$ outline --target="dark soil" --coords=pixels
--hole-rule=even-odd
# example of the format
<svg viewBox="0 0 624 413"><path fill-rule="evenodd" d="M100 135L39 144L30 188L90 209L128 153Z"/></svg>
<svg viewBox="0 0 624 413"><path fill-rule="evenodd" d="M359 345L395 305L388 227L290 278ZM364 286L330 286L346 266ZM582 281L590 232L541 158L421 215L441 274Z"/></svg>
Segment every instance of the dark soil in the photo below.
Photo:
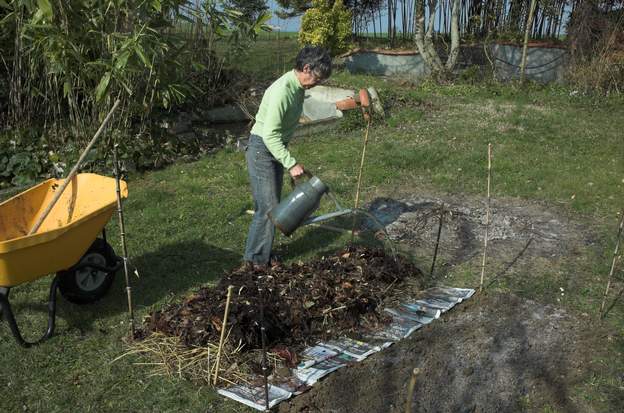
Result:
<svg viewBox="0 0 624 413"><path fill-rule="evenodd" d="M488 293L473 297L398 343L360 362L330 374L306 392L278 405L279 412L405 412L408 382L414 368L420 369L409 411L428 412L486 412L545 411L590 412L596 411L583 389L587 386L587 379L602 367L590 361L607 346L605 338L611 336L584 314L575 316L553 305L546 305L510 294ZM260 347L258 284L267 290L263 299L272 349L279 343L298 350L305 345L374 327L387 321L380 310L383 303L411 296L425 285L425 278L417 268L401 259L399 267L380 250L351 249L305 264L301 263L266 273L230 272L215 289L203 289L182 303L152 314L143 332L158 331L181 336L188 345L218 341L227 288L230 284L235 286L231 305L232 337L243 341L249 350ZM488 269L511 279L518 274L535 280L566 268L561 265L595 243L592 233L586 226L568 218L555 209L519 200L493 200L489 238ZM479 199L429 196L414 196L403 200L377 199L369 209L386 227L390 239L417 257L429 257L435 246L441 213L444 219L436 273L444 274L446 284L459 287L449 279L455 266L479 265L485 218L484 201ZM562 286L570 290L575 284L574 278ZM622 404L619 393L613 406ZM435 278L427 278L427 284L436 283Z"/></svg>
<svg viewBox="0 0 624 413"><path fill-rule="evenodd" d="M479 257L482 252L486 218L486 206L483 200L466 197L418 195L399 200L380 198L373 201L369 207L371 213L385 225L391 240L412 248L416 256L431 256L440 226L440 217L443 216L439 249L440 258L449 266L465 263L475 257ZM488 254L495 264L511 262L520 253L524 258L559 259L578 253L592 244L592 236L584 226L564 216L560 211L532 202L515 199L493 199L491 203L490 224L488 238ZM370 222L369 227L375 226Z"/></svg>
<svg viewBox="0 0 624 413"><path fill-rule="evenodd" d="M506 412L527 411L596 412L584 391L588 378L601 367L590 360L609 346L606 339L609 335L586 315L572 315L553 305L546 305L509 294L489 294L482 296L475 296L400 342L358 363L330 374L306 392L279 405L279 412L405 412L409 380L414 368L420 368L409 412ZM573 259L595 243L591 228L566 216L551 206L514 199L498 199L492 201L488 251L489 276L496 273L522 285L521 276L531 280L549 277L553 272L567 268L561 264ZM477 275L481 258L486 210L484 199L452 196L429 196L418 194L401 200L377 199L370 206L370 211L385 225L391 240L417 257L430 257L435 247L441 214L444 215L436 274L446 284L459 287L468 287L465 282L455 285L451 279L455 265L473 269ZM561 284L568 290L577 283L573 275L569 284ZM622 396L614 396L616 405Z"/></svg>
<svg viewBox="0 0 624 413"><path fill-rule="evenodd" d="M333 373L305 393L279 405L279 412L405 412L408 383L413 369L420 368L410 411L427 412L475 412L548 411L583 412L593 411L574 387L581 382L581 373L587 370L595 337L589 337L589 322L577 320L563 311L551 306L545 306L507 294L491 296L475 296L401 342L361 362ZM544 410L548 405L552 410Z"/></svg>
<svg viewBox="0 0 624 413"><path fill-rule="evenodd" d="M418 268L400 256L396 260L381 249L370 249L362 247L350 247L332 256L326 257L307 263L299 263L263 271L255 271L245 268L240 268L225 275L215 288L203 288L182 302L151 314L139 335L145 337L153 331L180 337L185 344L189 346L218 342L222 326L228 286L233 286L227 325L230 343L242 343L247 351L262 347L259 329L262 306L268 345L280 344L289 346L302 347L319 339L375 327L390 320L381 312L381 303L391 298L396 290L408 288L421 289L424 278Z"/></svg>

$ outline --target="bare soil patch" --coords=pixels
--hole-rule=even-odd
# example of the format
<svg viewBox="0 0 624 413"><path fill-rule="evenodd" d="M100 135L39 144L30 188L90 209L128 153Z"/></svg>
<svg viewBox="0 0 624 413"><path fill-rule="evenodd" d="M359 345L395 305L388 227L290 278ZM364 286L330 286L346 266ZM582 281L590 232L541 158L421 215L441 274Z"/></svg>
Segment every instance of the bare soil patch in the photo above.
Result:
<svg viewBox="0 0 624 413"><path fill-rule="evenodd" d="M279 412L404 412L411 371L416 367L420 370L411 406L412 411L434 412L548 411L591 412L592 408L579 393L581 383L593 369L589 349L605 348L604 335L585 317L579 318L555 306L542 304L510 294L490 293L472 298L406 339L360 363L334 373L307 392L282 404ZM440 259L446 268L437 270L444 273L453 266L480 260L485 232L486 200L461 196L415 195L400 199L378 198L368 208L386 227L390 238L417 256L430 258L435 247L441 214L443 219L439 249ZM488 251L488 268L504 271L520 271L542 278L552 265L575 256L592 244L592 233L587 226L567 217L554 207L539 203L515 199L494 199L492 203Z"/></svg>
<svg viewBox="0 0 624 413"><path fill-rule="evenodd" d="M408 381L415 366L420 370L411 407L413 411L438 412L542 411L591 412L592 408L578 390L593 368L589 349L605 347L599 327L590 325L589 318L578 318L555 306L542 304L510 294L486 293L472 298L400 342L360 362L334 372L306 392L280 404L277 409L282 412L402 412L405 408ZM323 339L361 333L379 327L389 320L381 310L386 303L414 296L432 281L406 259L400 258L398 264L382 250L359 247L351 247L307 263L298 263L265 272L235 270L225 275L217 287L201 289L182 302L153 313L145 325L143 336L155 332L180 337L188 347L217 342L221 329L227 286L235 285L230 311L230 342L242 343L251 353L261 347L259 329L261 304L264 309L268 346L275 356L284 358L278 369L270 373L280 375L297 363L296 352ZM484 200L449 196L412 196L399 200L380 198L369 205L369 209L386 227L389 238L422 257L430 257L436 242L441 215L443 224L440 240L440 259L448 266L464 264L481 254L486 212ZM587 227L542 204L512 199L493 200L489 236L490 266L506 270L515 265L530 266L536 278L545 274L540 262L560 261L575 255L592 243L591 232ZM258 295L258 284L263 287L263 296ZM363 222L364 226L376 226L371 222Z"/></svg>
<svg viewBox="0 0 624 413"><path fill-rule="evenodd" d="M562 310L551 306L546 306L508 294L474 297L401 342L351 367L337 371L305 393L281 404L279 412L404 412L407 393L407 386L413 367L422 369L417 379L411 411L430 412L541 411L546 406L565 412L587 412L592 411L576 393L575 388L581 381L581 372L588 369L588 347L594 339L588 336L586 323L580 322Z"/></svg>
<svg viewBox="0 0 624 413"><path fill-rule="evenodd" d="M486 204L485 199L455 196L415 195L398 200L387 198L378 198L370 204L369 209L385 226L391 240L398 242L419 257L432 257L435 247L442 214L443 220L440 236L439 255L447 267L464 263L482 254L486 220ZM502 198L491 200L490 221L488 233L488 265L492 268L503 267L522 258L524 266L532 260L548 260L553 262L579 253L593 243L594 237L587 226L573 220L554 208L540 203L516 199ZM366 224L374 229L374 222ZM541 275L536 267L536 276Z"/></svg>

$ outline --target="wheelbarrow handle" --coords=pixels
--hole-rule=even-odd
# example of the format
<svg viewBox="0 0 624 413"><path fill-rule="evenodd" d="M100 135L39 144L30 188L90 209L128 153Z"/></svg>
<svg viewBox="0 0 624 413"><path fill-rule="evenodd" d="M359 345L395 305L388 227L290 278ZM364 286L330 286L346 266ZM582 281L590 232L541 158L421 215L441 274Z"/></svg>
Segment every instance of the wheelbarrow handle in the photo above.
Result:
<svg viewBox="0 0 624 413"><path fill-rule="evenodd" d="M33 342L29 342L23 339L18 327L8 299L10 289L0 289L0 312L9 325L9 327L15 339L19 345L25 348L28 348L39 344L53 335L55 327L56 295L59 280L56 275L51 284L48 305L48 323L46 333L40 338Z"/></svg>

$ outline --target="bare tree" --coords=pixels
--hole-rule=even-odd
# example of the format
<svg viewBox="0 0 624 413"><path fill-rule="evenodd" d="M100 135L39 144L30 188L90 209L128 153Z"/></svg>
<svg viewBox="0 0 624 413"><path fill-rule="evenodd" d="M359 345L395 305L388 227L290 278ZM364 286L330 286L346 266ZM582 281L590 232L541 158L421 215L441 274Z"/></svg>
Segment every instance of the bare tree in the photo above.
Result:
<svg viewBox="0 0 624 413"><path fill-rule="evenodd" d="M433 38L434 30L434 24L436 12L439 2L438 0L428 0L427 3L429 15L427 24L425 26L425 0L415 0L415 43L426 64L431 70L434 75L446 77L451 73L457 62L460 47L459 12L460 0L452 0L451 21L451 47L445 64L444 65L435 47Z"/></svg>

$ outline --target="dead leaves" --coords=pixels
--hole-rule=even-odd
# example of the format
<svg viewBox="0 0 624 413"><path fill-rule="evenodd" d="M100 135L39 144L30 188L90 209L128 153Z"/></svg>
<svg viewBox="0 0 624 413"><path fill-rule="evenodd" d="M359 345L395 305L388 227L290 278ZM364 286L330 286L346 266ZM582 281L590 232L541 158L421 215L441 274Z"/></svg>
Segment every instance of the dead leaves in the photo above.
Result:
<svg viewBox="0 0 624 413"><path fill-rule="evenodd" d="M391 289L399 286L405 277L414 277L422 279L422 273L412 264L401 258L397 262L382 250L359 247L350 247L333 255L320 258L307 263L299 262L263 273L239 268L225 275L217 287L200 289L182 302L151 314L145 322L142 336L146 337L152 332L159 332L172 336L177 336L188 346L202 345L212 340L218 340L222 327L222 322L227 286L235 286L228 319L228 335L232 342L239 342L248 350L261 348L259 325L264 322L268 344L296 345L322 338L331 332L345 333L357 329L360 325L373 326L387 320L377 308ZM260 319L260 306L263 306L264 320ZM263 291L261 296L258 287Z"/></svg>

